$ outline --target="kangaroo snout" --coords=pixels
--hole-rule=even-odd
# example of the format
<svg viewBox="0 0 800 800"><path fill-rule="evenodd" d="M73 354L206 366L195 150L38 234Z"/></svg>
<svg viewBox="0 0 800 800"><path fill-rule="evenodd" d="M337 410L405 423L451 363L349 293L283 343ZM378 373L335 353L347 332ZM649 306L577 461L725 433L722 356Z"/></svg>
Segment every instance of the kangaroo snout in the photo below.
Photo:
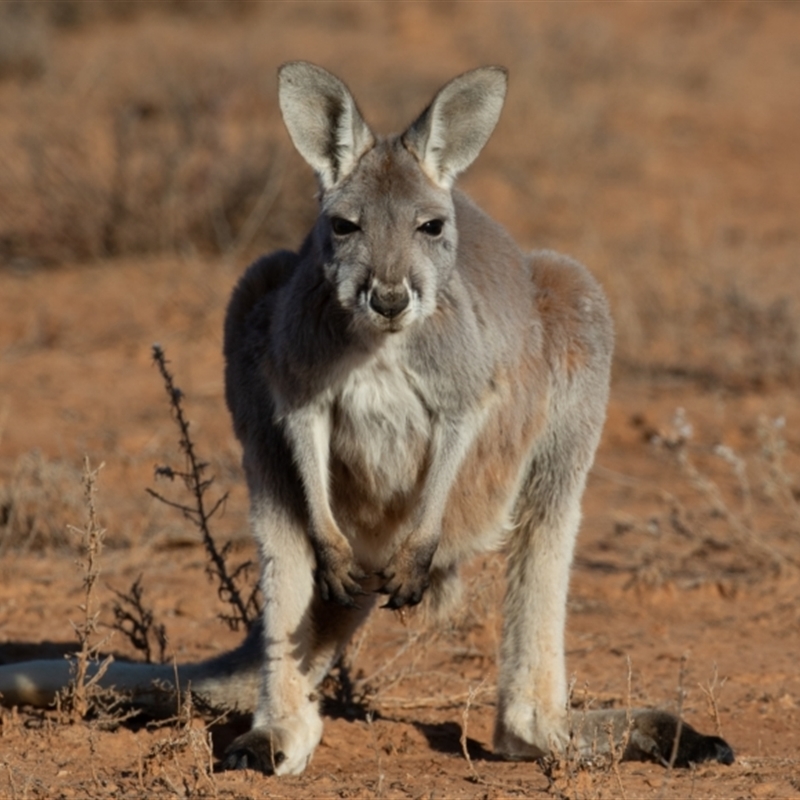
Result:
<svg viewBox="0 0 800 800"><path fill-rule="evenodd" d="M409 306L411 298L408 288L405 284L387 285L376 282L369 291L368 302L370 309L388 320L393 320L405 311Z"/></svg>

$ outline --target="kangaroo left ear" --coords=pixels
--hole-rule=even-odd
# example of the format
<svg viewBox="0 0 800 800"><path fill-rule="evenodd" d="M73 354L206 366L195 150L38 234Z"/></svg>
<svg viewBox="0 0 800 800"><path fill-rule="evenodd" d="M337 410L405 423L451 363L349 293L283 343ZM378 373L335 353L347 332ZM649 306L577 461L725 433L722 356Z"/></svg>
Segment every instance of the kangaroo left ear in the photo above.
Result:
<svg viewBox="0 0 800 800"><path fill-rule="evenodd" d="M418 160L423 169L433 181L443 188L450 189L456 177L475 160L496 126L504 102L507 85L507 70L501 67L483 67L468 72L454 79L442 88L428 107L403 135L402 143Z"/></svg>
<svg viewBox="0 0 800 800"><path fill-rule="evenodd" d="M324 189L331 189L353 170L361 156L375 144L374 136L364 121L351 94L343 82L326 70L307 62L298 61L284 64L279 71L279 102L285 125L296 148L317 174Z"/></svg>

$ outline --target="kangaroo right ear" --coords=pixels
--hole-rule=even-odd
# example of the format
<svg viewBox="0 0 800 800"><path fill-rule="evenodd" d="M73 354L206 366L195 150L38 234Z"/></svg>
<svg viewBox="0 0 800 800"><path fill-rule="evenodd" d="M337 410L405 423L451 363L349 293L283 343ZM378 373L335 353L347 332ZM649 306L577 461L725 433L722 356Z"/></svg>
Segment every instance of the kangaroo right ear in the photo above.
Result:
<svg viewBox="0 0 800 800"><path fill-rule="evenodd" d="M500 67L485 67L470 71L452 80L441 89L428 107L404 134L402 140L406 148L415 155L423 169L433 181L443 188L450 189L457 175L468 167L478 155L496 126L504 102L507 85L507 71Z"/></svg>
<svg viewBox="0 0 800 800"><path fill-rule="evenodd" d="M327 71L307 62L298 61L284 64L279 71L279 102L285 125L296 148L318 175L324 189L331 189L353 170L361 156L375 144L375 138L363 119L352 96L344 83Z"/></svg>

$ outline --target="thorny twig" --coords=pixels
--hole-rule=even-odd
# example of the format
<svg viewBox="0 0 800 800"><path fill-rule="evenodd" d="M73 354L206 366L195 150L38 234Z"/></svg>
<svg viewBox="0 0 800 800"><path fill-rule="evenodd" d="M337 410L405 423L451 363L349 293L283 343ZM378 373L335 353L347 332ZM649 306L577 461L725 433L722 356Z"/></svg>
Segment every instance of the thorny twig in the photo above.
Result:
<svg viewBox="0 0 800 800"><path fill-rule="evenodd" d="M705 684L699 684L699 687L706 698L709 714L714 721L716 735L722 737L722 728L718 704L718 694L728 679L726 678L719 679L718 668L716 663L714 663L713 670L713 677Z"/></svg>
<svg viewBox="0 0 800 800"><path fill-rule="evenodd" d="M99 563L105 532L98 524L95 501L97 475L103 464L95 470L91 469L89 458L85 455L83 475L84 495L88 518L82 530L69 525L71 530L81 535L85 561L78 562L83 570L84 601L79 607L83 614L83 620L78 624L72 623L81 647L74 655L72 665L73 677L68 688L58 696L58 706L69 714L73 721L85 718L92 707L94 698L100 690L99 682L114 659L110 655L92 670L92 664L98 661L100 648L108 641L108 637L97 642L92 641L97 632L99 612L96 608L95 587L100 574Z"/></svg>
<svg viewBox="0 0 800 800"><path fill-rule="evenodd" d="M476 783L483 783L482 779L475 767L470 756L468 745L468 723L470 708L476 696L482 691L485 681L484 679L477 687L470 687L468 693L462 716L462 726L460 740L461 750L470 770L471 780Z"/></svg>
<svg viewBox="0 0 800 800"><path fill-rule="evenodd" d="M667 787L672 777L675 763L678 755L683 723L683 706L686 695L684 688L684 684L688 660L688 654L684 653L681 658L679 671L677 707L676 712L677 724L669 759L665 767L665 773L659 793L659 798L663 798Z"/></svg>
<svg viewBox="0 0 800 800"><path fill-rule="evenodd" d="M608 732L609 746L611 757L610 767L617 783L619 795L623 800L627 800L627 797L619 768L619 765L624 758L630 740L632 728L631 699L632 671L632 664L630 656L626 656L627 672L625 703L625 727L618 745L615 741L613 726L609 726Z"/></svg>
<svg viewBox="0 0 800 800"><path fill-rule="evenodd" d="M201 720L200 728L194 724L197 717L196 700L189 685L184 693L180 690L177 673L177 664L174 663L177 710L174 716L155 725L153 727L170 727L170 735L155 742L146 754L140 754L139 769L139 785L144 786L144 776L153 773L166 761L174 760L178 754L189 751L193 757L194 763L191 770L192 783L189 783L189 773L181 769L181 779L184 785L184 792L174 789L177 795L187 797L207 796L209 789L213 797L219 796L213 768L213 751L210 731L211 727L223 721L226 715L224 714L206 723ZM206 789L200 790L201 783L206 785ZM162 772L161 777L166 778Z"/></svg>
<svg viewBox="0 0 800 800"><path fill-rule="evenodd" d="M163 350L157 343L153 348L153 357L164 381L173 415L180 431L179 445L186 458L188 468L184 471L177 471L168 466L156 466L155 477L180 478L193 496L193 505L172 501L152 489L147 489L149 494L164 503L181 511L186 518L193 522L200 532L210 562L207 566L208 574L218 582L218 594L221 600L233 607L233 615L221 615L233 631L243 622L247 630L251 629L259 615L258 588L254 588L246 599L242 595L236 581L250 570L253 562L247 561L229 573L226 559L232 546L229 541L219 550L210 531L209 522L224 504L228 496L225 492L210 508L206 508L206 494L215 479L203 477L208 464L197 457L194 444L189 433L189 425L182 408L183 392L175 386L172 374L168 371L166 358Z"/></svg>
<svg viewBox="0 0 800 800"><path fill-rule="evenodd" d="M147 663L153 663L153 652L150 639L153 633L159 649L159 663L164 663L167 640L166 628L163 624L155 622L153 612L144 606L143 600L142 575L133 582L129 593L120 592L112 588L119 601L114 603L113 611L115 619L113 628L124 634L135 648L143 653Z"/></svg>

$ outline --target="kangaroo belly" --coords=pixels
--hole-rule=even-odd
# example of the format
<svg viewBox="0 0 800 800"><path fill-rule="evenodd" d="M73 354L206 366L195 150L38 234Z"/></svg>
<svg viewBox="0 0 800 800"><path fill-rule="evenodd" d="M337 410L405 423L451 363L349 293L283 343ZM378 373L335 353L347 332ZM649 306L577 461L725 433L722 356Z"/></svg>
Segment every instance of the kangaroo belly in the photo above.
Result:
<svg viewBox="0 0 800 800"><path fill-rule="evenodd" d="M347 533L387 533L406 518L415 504L427 466L431 427L429 414L414 388L412 378L395 360L379 358L350 374L334 401L330 459L333 509Z"/></svg>

